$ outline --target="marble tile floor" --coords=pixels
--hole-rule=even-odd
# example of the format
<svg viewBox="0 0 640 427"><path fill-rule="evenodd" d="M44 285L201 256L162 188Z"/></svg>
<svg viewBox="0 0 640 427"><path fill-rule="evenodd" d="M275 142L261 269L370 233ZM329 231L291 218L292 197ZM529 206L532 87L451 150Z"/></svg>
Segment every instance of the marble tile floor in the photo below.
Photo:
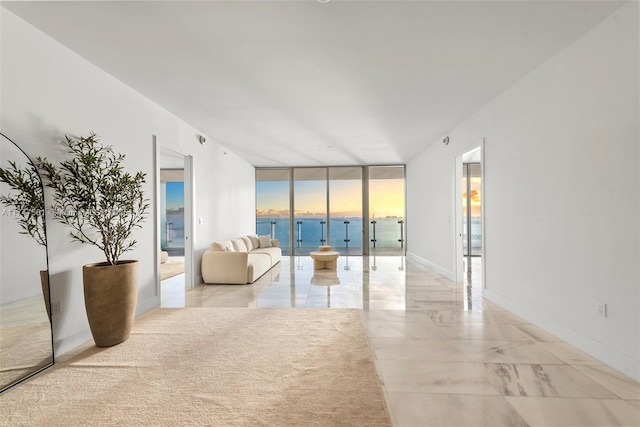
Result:
<svg viewBox="0 0 640 427"><path fill-rule="evenodd" d="M44 300L41 294L8 303L8 304L0 304L0 325L7 325L31 323L40 323L49 321Z"/></svg>
<svg viewBox="0 0 640 427"><path fill-rule="evenodd" d="M406 258L396 256L340 257L337 272L314 272L311 258L301 257L283 257L282 262L252 285L201 285L183 292L184 283L163 286L163 305L196 307L207 306L260 308L265 307L301 308L306 307L361 308L363 320L394 426L420 427L425 426L640 426L640 384L625 376L513 314L482 298L480 260L475 258L469 263L472 268L468 283L458 284Z"/></svg>

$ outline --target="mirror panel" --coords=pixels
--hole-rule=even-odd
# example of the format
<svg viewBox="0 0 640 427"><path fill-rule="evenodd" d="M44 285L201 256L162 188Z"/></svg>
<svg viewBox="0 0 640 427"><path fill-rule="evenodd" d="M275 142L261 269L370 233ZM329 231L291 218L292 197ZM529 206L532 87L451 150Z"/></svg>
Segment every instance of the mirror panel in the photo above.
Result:
<svg viewBox="0 0 640 427"><path fill-rule="evenodd" d="M51 326L47 252L44 219L44 203L42 182L33 164L23 151L7 137L0 133L0 236L0 391L3 391L54 363Z"/></svg>

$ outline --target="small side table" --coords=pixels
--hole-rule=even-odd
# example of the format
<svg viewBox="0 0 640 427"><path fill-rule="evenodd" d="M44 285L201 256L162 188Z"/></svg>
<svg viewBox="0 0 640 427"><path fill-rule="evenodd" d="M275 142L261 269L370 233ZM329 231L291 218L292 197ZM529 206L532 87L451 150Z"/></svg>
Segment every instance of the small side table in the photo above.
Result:
<svg viewBox="0 0 640 427"><path fill-rule="evenodd" d="M314 262L314 270L320 270L324 269L333 270L337 270L337 259L339 256L339 252L333 251L331 246L320 246L318 251L311 252L310 255Z"/></svg>

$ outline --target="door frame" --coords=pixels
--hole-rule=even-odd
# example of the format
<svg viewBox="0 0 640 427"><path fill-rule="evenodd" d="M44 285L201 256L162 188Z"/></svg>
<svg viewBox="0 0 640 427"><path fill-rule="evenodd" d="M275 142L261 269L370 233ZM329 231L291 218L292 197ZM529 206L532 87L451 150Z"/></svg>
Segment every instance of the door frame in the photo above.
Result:
<svg viewBox="0 0 640 427"><path fill-rule="evenodd" d="M160 160L162 156L161 150L169 150L179 155L183 155L184 177L184 221L185 253L185 288L194 288L194 211L195 213L194 200L193 157L159 141L157 136L153 134L155 180L154 185L155 219L156 225L155 242L154 246L156 251L156 296L160 298L161 294L160 256L161 258L161 228L160 195L161 188L160 177Z"/></svg>
<svg viewBox="0 0 640 427"><path fill-rule="evenodd" d="M454 224L452 228L453 232L454 243L453 247L455 264L454 273L454 278L456 282L464 282L464 271L463 267L464 259L463 245L462 202L462 180L463 156L471 151L481 148L481 198L482 202L481 207L481 214L482 218L481 225L481 239L482 245L481 252L482 278L482 285L483 289L487 287L486 276L486 193L485 173L486 167L486 149L485 138L483 137L482 141L476 146L455 157L454 162L454 191L453 212Z"/></svg>

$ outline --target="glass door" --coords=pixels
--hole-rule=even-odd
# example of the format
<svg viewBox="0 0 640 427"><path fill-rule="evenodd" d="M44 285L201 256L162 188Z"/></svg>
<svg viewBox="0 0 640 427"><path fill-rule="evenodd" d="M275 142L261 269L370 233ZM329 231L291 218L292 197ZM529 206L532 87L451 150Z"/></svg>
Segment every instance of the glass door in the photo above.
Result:
<svg viewBox="0 0 640 427"><path fill-rule="evenodd" d="M317 250L319 246L328 244L327 205L328 201L327 184L327 168L297 168L293 169L294 177L294 255L307 255L311 252Z"/></svg>
<svg viewBox="0 0 640 427"><path fill-rule="evenodd" d="M329 246L344 255L404 255L406 250L405 205L405 165L388 166L353 166L274 168L256 169L256 232L260 235L268 234L279 240L284 255L307 255L321 246Z"/></svg>
<svg viewBox="0 0 640 427"><path fill-rule="evenodd" d="M291 255L290 236L290 169L256 169L256 233L259 235L269 235L273 238L278 239L284 255Z"/></svg>
<svg viewBox="0 0 640 427"><path fill-rule="evenodd" d="M463 213L463 256L480 256L482 251L482 220L481 213L482 209L481 190L481 165L478 163L463 163L462 189L463 197L462 203Z"/></svg>
<svg viewBox="0 0 640 427"><path fill-rule="evenodd" d="M368 228L370 255L405 255L405 166L371 166L369 170L368 192L369 198L369 209Z"/></svg>
<svg viewBox="0 0 640 427"><path fill-rule="evenodd" d="M344 255L361 255L363 251L362 190L362 167L330 167L329 172L329 197L330 217L329 224L330 244L334 250Z"/></svg>
<svg viewBox="0 0 640 427"><path fill-rule="evenodd" d="M184 170L161 169L161 205L163 208L161 211L161 246L162 250L168 252L169 256L184 256L185 241L184 212Z"/></svg>

